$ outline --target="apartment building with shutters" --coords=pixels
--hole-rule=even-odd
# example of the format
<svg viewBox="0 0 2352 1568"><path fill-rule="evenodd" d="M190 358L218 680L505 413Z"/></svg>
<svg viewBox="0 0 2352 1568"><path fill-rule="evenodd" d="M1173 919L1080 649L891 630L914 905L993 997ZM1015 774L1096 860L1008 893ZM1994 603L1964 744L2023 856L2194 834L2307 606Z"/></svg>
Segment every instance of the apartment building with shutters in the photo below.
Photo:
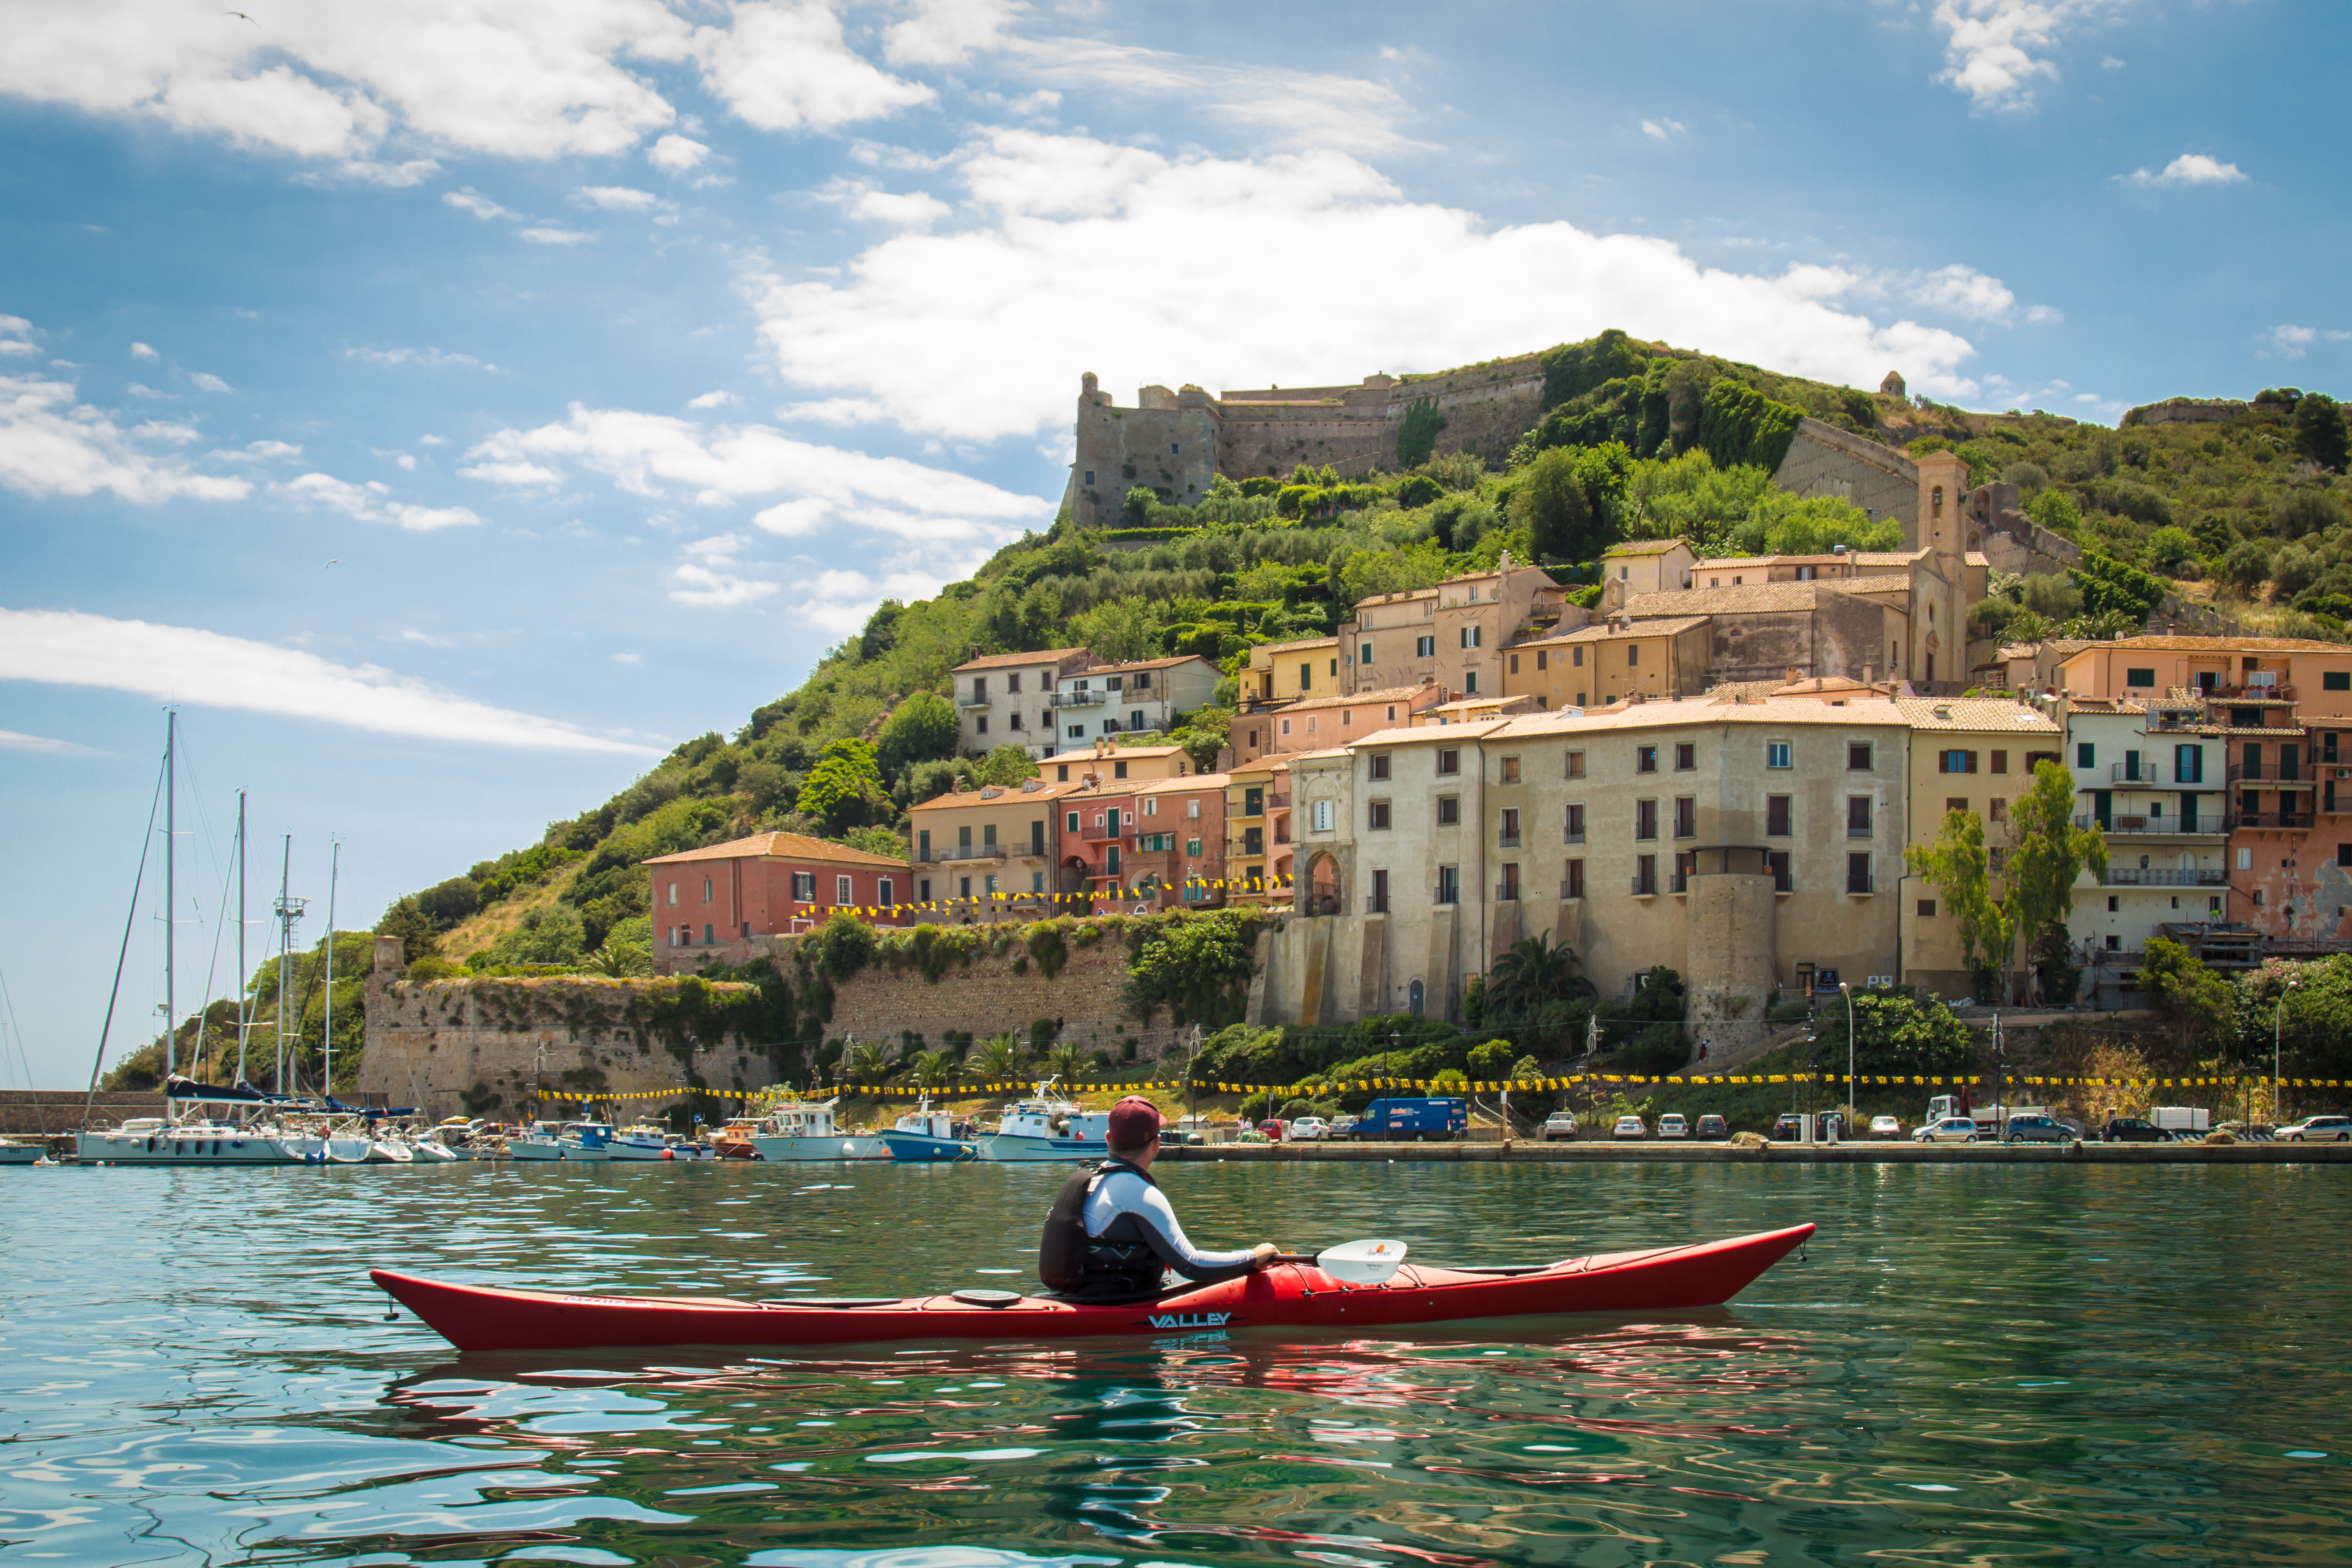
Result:
<svg viewBox="0 0 2352 1568"><path fill-rule="evenodd" d="M1364 598L1338 629L1339 668L1358 693L1438 683L1453 696L1491 695L1504 691L1505 651L1517 640L1586 624L1586 612L1567 603L1566 592L1540 569L1513 563L1507 552L1495 570L1453 577L1432 588Z"/></svg>
<svg viewBox="0 0 2352 1568"><path fill-rule="evenodd" d="M2081 647L2058 663L2054 681L2063 694L2122 698L2141 703L2224 750L2228 853L2227 923L2255 933L2273 953L2307 954L2352 947L2352 647L2307 639L2148 636Z"/></svg>
<svg viewBox="0 0 2352 1568"><path fill-rule="evenodd" d="M1133 912L1139 909L1216 906L1223 901L1225 816L1230 779L1225 773L1207 773L1116 786L1097 785L1063 799L1062 857L1067 879L1079 885L1096 912Z"/></svg>
<svg viewBox="0 0 2352 1568"><path fill-rule="evenodd" d="M742 963L763 939L805 931L843 909L873 924L912 923L909 904L916 883L906 862L793 833L770 832L640 862L648 873L654 963L657 973L696 971L712 963Z"/></svg>
<svg viewBox="0 0 2352 1568"><path fill-rule="evenodd" d="M945 923L975 923L999 920L1034 920L1055 912L1057 895L1066 891L1058 879L1060 802L1087 786L1030 778L1018 786L968 788L961 780L950 792L909 808L910 855L908 869L922 918Z"/></svg>
<svg viewBox="0 0 2352 1568"><path fill-rule="evenodd" d="M1274 709L1246 704L1234 717L1229 729L1233 761L1237 764L1254 762L1263 756L1322 750L1394 725L1412 723L1444 702L1446 689L1432 684L1415 688L1334 694L1299 700Z"/></svg>
<svg viewBox="0 0 2352 1568"><path fill-rule="evenodd" d="M2066 736L2062 725L2036 709L2010 699L1898 699L1892 704L1910 730L1908 788L1912 841L1924 845L1937 841L1948 812L1962 811L1977 817L1983 828L1994 892L2014 834L2011 807L2030 784L2036 763L2060 761ZM1905 982L1953 1001L1969 999L1977 989L1959 921L1942 889L1897 863L1889 868L1903 930L1902 976Z"/></svg>
<svg viewBox="0 0 2352 1568"><path fill-rule="evenodd" d="M1712 634L1709 617L1697 616L1635 621L1621 617L1515 644L1506 650L1501 690L1507 695L1532 697L1540 709L1604 707L1627 696L1654 700L1703 696L1709 688Z"/></svg>
<svg viewBox="0 0 2352 1568"><path fill-rule="evenodd" d="M1287 902L1286 882L1292 870L1289 757L1276 754L1227 770L1225 820L1226 841L1224 875L1229 902Z"/></svg>
<svg viewBox="0 0 2352 1568"><path fill-rule="evenodd" d="M959 747L965 755L979 757L1003 744L1019 744L1033 757L1044 758L1061 749L1054 702L1056 682L1065 674L1096 663L1091 652L1083 647L977 657L955 668L950 673L952 700L959 715Z"/></svg>
<svg viewBox="0 0 2352 1568"><path fill-rule="evenodd" d="M1110 784L1188 776L1195 771L1189 752L1175 745L1122 745L1107 739L1098 739L1088 748L1066 751L1047 757L1040 763L1041 775L1050 782L1065 784L1087 782L1093 774L1102 783Z"/></svg>
<svg viewBox="0 0 2352 1568"><path fill-rule="evenodd" d="M1257 645L1250 650L1249 660L1238 678L1239 697L1244 701L1273 705L1349 689L1352 683L1342 681L1339 638L1328 637Z"/></svg>
<svg viewBox="0 0 2352 1568"><path fill-rule="evenodd" d="M1176 716L1212 704L1220 678L1214 664L1195 655L1118 664L1095 664L1061 676L1051 697L1065 747L1075 747L1096 738L1164 732L1171 729Z"/></svg>

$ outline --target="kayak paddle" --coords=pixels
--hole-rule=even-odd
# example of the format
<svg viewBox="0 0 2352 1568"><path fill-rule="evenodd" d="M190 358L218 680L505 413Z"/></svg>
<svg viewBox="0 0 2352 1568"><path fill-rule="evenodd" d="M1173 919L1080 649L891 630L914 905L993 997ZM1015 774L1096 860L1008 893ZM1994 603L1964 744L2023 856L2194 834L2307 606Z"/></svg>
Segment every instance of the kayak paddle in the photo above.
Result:
<svg viewBox="0 0 2352 1568"><path fill-rule="evenodd" d="M1406 1244L1397 1240L1364 1239L1334 1246L1316 1254L1276 1254L1275 1263L1313 1264L1334 1278L1349 1283L1369 1285L1383 1283L1392 1276L1404 1260L1408 1250Z"/></svg>

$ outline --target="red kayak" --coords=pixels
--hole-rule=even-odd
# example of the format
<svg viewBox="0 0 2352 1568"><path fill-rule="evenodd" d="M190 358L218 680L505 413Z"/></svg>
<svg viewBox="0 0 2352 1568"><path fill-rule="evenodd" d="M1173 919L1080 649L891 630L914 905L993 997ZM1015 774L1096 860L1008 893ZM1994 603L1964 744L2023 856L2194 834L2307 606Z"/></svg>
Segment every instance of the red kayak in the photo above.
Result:
<svg viewBox="0 0 2352 1568"><path fill-rule="evenodd" d="M1245 1278L1177 1291L1140 1304L1106 1305L983 1289L916 1298L814 1298L755 1301L717 1298L647 1298L552 1293L445 1283L383 1269L371 1270L372 1280L463 1352L702 1344L776 1346L904 1340L1032 1340L1269 1328L1378 1329L1434 1322L1564 1313L1667 1311L1722 1304L1804 1241L1816 1227L1805 1226L1711 1242L1573 1258L1547 1266L1450 1269L1405 1264L1381 1285L1349 1285L1312 1264L1281 1264Z"/></svg>

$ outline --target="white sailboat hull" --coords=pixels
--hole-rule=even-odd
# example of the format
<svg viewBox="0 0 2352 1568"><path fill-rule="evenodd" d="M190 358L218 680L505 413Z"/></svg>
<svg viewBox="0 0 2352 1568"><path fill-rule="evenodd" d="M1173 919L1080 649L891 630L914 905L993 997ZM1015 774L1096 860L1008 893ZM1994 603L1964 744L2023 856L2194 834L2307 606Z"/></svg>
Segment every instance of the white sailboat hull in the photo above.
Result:
<svg viewBox="0 0 2352 1568"><path fill-rule="evenodd" d="M509 1138L505 1141L508 1158L519 1161L556 1161L564 1157L563 1150L557 1141L551 1139L528 1139Z"/></svg>
<svg viewBox="0 0 2352 1568"><path fill-rule="evenodd" d="M87 1130L77 1134L77 1156L81 1163L132 1165L261 1165L301 1163L301 1157L284 1147L284 1140L257 1134L205 1130L201 1134L188 1131L140 1133Z"/></svg>
<svg viewBox="0 0 2352 1568"><path fill-rule="evenodd" d="M1108 1148L1103 1139L1037 1137L1001 1133L983 1141L979 1148L983 1160L1009 1163L1063 1162L1108 1157Z"/></svg>
<svg viewBox="0 0 2352 1568"><path fill-rule="evenodd" d="M0 1165L19 1165L36 1163L47 1152L45 1146L0 1142Z"/></svg>

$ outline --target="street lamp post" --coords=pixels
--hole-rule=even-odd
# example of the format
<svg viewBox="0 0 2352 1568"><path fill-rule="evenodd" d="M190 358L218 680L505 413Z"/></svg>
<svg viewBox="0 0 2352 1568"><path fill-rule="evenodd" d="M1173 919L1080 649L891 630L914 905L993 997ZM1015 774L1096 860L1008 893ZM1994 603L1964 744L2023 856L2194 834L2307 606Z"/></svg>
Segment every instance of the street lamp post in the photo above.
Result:
<svg viewBox="0 0 2352 1568"><path fill-rule="evenodd" d="M1858 1119L1854 1086L1855 1043L1854 1020L1851 983L1841 980L1839 988L1845 999L1848 1015L1849 1033L1849 1070L1847 1078L1847 1103L1844 1118L1849 1121ZM1851 1129L1842 1126L1842 1137Z"/></svg>

